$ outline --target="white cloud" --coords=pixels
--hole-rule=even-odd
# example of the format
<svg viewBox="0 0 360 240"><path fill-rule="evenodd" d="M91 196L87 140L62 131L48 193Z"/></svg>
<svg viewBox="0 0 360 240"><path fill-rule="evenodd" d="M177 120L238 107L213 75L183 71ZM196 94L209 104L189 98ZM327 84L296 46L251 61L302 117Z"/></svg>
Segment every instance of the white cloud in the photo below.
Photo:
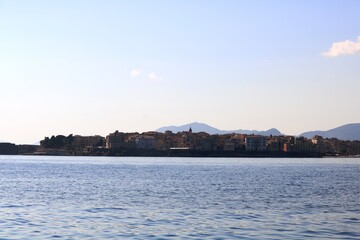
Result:
<svg viewBox="0 0 360 240"><path fill-rule="evenodd" d="M135 69L130 72L131 77L135 78L136 77L137 77L142 74L142 70Z"/></svg>
<svg viewBox="0 0 360 240"><path fill-rule="evenodd" d="M360 37L358 37L356 42L348 40L346 40L341 42L337 42L333 43L330 49L326 52L322 53L323 56L330 57L334 57L342 55L348 55L358 53L360 52Z"/></svg>
<svg viewBox="0 0 360 240"><path fill-rule="evenodd" d="M152 72L148 74L148 79L154 81L159 80L163 79L162 78L153 72Z"/></svg>

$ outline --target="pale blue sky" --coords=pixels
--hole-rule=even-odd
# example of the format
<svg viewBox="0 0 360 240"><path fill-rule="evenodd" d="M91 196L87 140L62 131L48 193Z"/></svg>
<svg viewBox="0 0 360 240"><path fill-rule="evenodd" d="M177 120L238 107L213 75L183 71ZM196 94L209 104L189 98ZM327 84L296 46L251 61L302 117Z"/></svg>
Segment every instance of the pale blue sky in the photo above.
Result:
<svg viewBox="0 0 360 240"><path fill-rule="evenodd" d="M116 130L123 131L148 131L166 125L180 125L195 121L203 122L224 130L239 129L253 129L264 130L274 127L286 134L296 135L308 130L325 130L347 123L360 122L360 14L360 1L355 0L293 1L192 1L44 1L0 1L0 140L18 143L34 143L48 136L60 134L105 135Z"/></svg>

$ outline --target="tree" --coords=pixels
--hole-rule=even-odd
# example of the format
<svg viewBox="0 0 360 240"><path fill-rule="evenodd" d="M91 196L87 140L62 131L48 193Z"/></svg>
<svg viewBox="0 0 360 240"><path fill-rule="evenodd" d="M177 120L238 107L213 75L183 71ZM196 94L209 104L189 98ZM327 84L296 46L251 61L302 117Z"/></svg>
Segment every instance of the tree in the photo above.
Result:
<svg viewBox="0 0 360 240"><path fill-rule="evenodd" d="M56 148L71 147L72 144L74 140L72 133L67 137L60 135L55 136L53 135L50 139L49 137L45 137L45 139L40 142L41 146L45 147L46 148Z"/></svg>

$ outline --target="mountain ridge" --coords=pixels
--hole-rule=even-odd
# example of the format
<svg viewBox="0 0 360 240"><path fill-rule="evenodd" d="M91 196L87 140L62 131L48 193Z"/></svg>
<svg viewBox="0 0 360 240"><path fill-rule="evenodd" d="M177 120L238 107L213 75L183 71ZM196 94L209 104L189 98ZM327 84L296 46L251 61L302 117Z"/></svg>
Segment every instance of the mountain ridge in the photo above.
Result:
<svg viewBox="0 0 360 240"><path fill-rule="evenodd" d="M299 135L307 138L311 138L316 135L321 136L325 138L336 138L340 140L348 140L352 141L356 140L360 140L360 123L350 123L352 124L347 124L328 130L323 131L319 130L305 132Z"/></svg>
<svg viewBox="0 0 360 240"><path fill-rule="evenodd" d="M245 130L241 129L235 130L221 130L204 123L195 122L177 126L167 126L156 129L155 131L160 132L164 132L168 130L169 130L175 133L184 131L188 131L191 128L193 132L205 132L211 134L229 134L233 133L244 134L255 134L267 136L273 135L275 136L282 135L282 133L278 130L276 128L272 128L268 130L264 131L252 130Z"/></svg>
<svg viewBox="0 0 360 240"><path fill-rule="evenodd" d="M164 132L169 130L175 133L184 131L188 131L191 127L194 132L205 132L211 134L229 134L233 133L244 134L252 134L268 136L272 135L275 136L283 135L278 129L274 128L265 131L253 130L246 130L242 129L234 130L221 130L207 124L203 123L195 122L190 123L178 126L167 126L159 128L154 131L160 132ZM350 123L328 130L323 130L307 131L298 135L310 139L316 135L321 136L325 138L336 138L340 140L347 140L351 141L360 140L360 123Z"/></svg>

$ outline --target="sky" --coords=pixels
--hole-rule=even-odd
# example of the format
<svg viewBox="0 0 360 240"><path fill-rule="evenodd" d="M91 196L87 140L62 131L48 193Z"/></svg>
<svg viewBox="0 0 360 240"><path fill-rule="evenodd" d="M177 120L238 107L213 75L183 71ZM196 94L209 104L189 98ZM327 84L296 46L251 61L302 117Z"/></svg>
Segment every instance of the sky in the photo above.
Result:
<svg viewBox="0 0 360 240"><path fill-rule="evenodd" d="M350 123L360 123L360 0L297 0L291 1L243 0L176 0L80 1L0 0L0 141L27 144L35 143L47 136L77 134L86 136L98 134L104 136L116 130L127 132L145 132L169 125L181 125L196 121L206 123L222 130L247 129L266 130L275 127L285 134L297 135L310 130L326 130Z"/></svg>

